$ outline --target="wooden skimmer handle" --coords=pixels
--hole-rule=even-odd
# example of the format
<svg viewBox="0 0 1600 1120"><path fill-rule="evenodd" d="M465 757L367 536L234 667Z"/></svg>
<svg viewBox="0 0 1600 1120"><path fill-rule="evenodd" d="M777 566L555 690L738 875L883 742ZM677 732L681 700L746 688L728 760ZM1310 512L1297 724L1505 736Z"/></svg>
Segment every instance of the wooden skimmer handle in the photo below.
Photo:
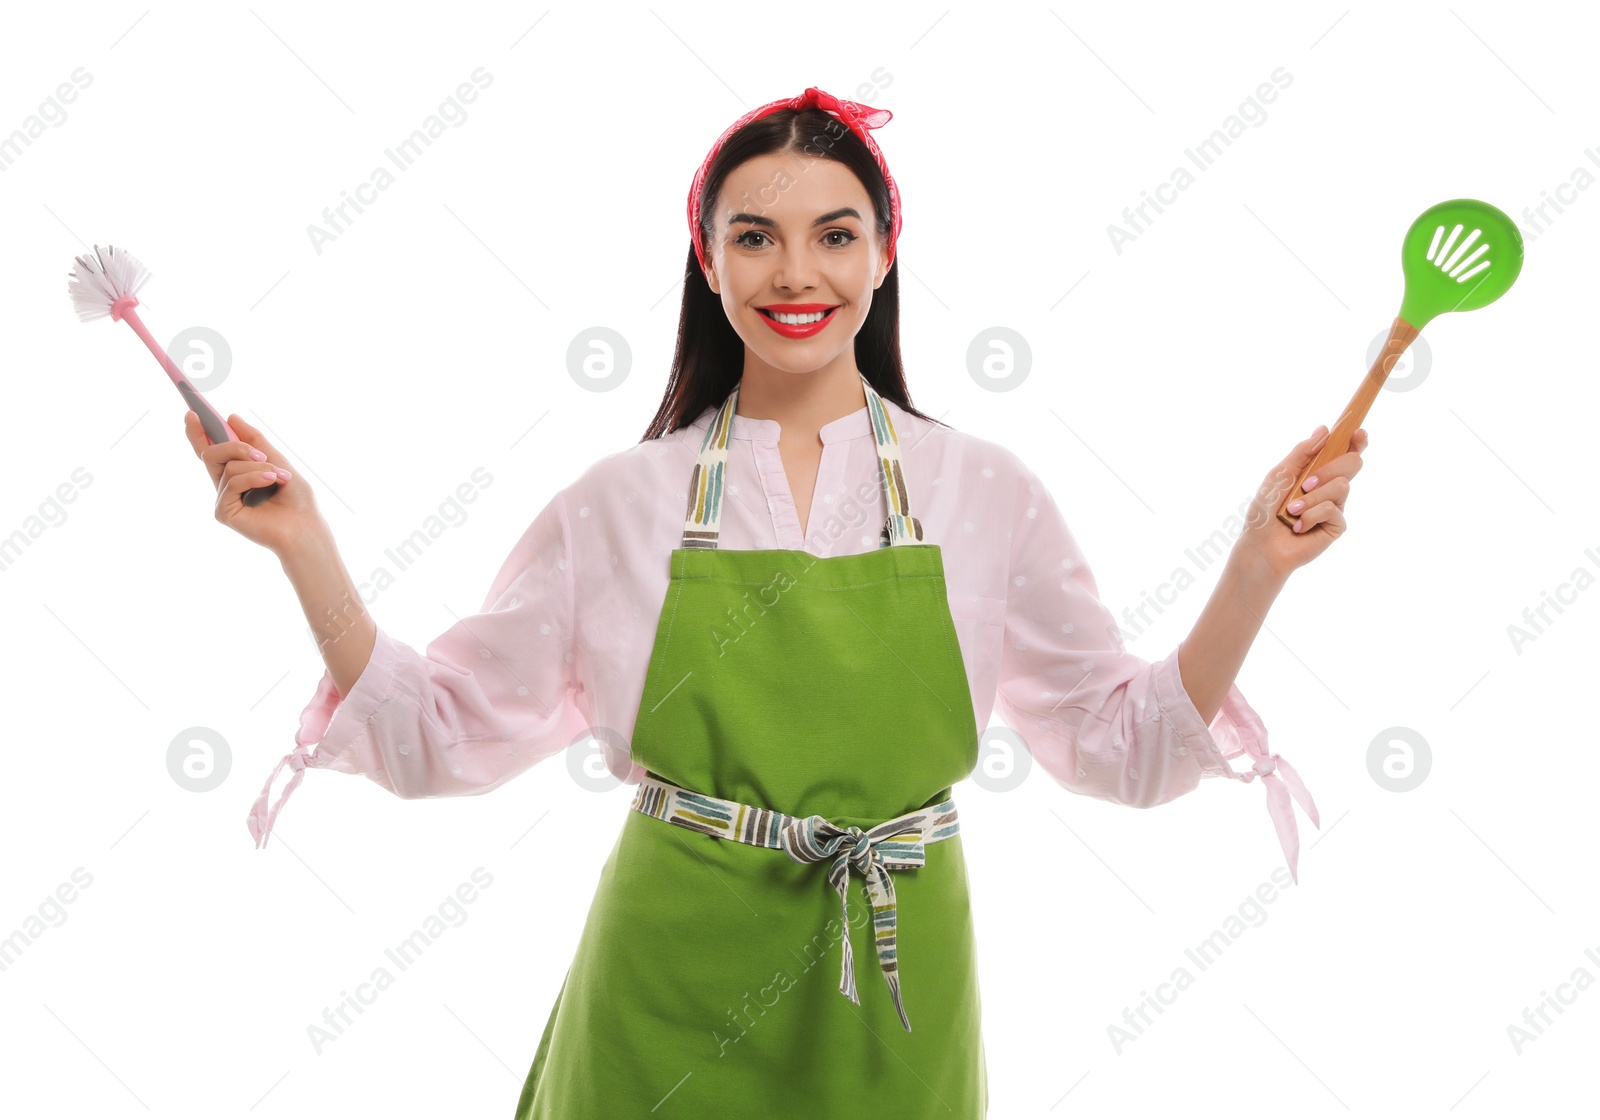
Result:
<svg viewBox="0 0 1600 1120"><path fill-rule="evenodd" d="M1299 475L1277 511L1277 518L1292 529L1297 517L1288 513L1285 507L1297 497L1305 497L1301 485L1324 464L1347 451L1355 430L1360 427L1369 409L1399 358L1421 331L1397 316L1392 325L1389 336L1376 360L1313 460Z"/></svg>

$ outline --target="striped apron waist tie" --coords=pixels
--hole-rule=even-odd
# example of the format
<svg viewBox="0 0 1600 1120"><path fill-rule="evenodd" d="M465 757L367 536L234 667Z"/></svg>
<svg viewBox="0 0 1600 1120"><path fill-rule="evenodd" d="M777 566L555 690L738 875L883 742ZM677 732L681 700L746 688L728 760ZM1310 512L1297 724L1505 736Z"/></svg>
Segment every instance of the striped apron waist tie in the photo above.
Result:
<svg viewBox="0 0 1600 1120"><path fill-rule="evenodd" d="M897 959L897 917L894 887L889 871L917 868L925 865L925 845L957 835L960 824L953 798L888 820L867 829L838 826L819 816L798 817L696 793L649 773L640 782L631 809L715 837L785 851L795 862L810 863L831 859L826 882L839 894L843 929L840 992L859 1006L848 917L847 892L850 869L859 870L873 917L877 959L905 1031L912 1030L902 1000Z"/></svg>

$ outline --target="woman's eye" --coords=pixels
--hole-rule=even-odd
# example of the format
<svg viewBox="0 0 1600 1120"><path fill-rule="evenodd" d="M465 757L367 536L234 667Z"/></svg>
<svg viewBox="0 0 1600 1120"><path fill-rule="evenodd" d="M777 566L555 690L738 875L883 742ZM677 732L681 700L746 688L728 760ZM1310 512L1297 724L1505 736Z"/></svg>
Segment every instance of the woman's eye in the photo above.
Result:
<svg viewBox="0 0 1600 1120"><path fill-rule="evenodd" d="M827 241L830 247L841 248L857 239L855 235L846 230L836 229L823 234L825 240L837 236L844 238L843 241ZM734 244L752 248L762 247L746 239L756 237L766 240L766 235L758 230L748 230L734 239Z"/></svg>

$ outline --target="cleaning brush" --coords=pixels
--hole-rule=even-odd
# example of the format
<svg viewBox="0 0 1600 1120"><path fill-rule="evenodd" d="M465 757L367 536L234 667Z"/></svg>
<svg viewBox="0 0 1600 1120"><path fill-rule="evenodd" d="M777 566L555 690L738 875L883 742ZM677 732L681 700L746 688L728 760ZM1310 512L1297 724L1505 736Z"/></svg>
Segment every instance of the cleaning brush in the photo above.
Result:
<svg viewBox="0 0 1600 1120"><path fill-rule="evenodd" d="M197 415L210 443L215 444L239 439L237 435L193 385L150 333L134 310L139 304L136 293L150 278L150 270L126 252L109 245L104 251L97 245L93 254L76 256L74 269L69 275L68 294L81 321L88 322L108 316L114 321L126 320L160 363L188 405ZM244 491L241 499L246 506L255 506L268 499L281 487L279 483Z"/></svg>

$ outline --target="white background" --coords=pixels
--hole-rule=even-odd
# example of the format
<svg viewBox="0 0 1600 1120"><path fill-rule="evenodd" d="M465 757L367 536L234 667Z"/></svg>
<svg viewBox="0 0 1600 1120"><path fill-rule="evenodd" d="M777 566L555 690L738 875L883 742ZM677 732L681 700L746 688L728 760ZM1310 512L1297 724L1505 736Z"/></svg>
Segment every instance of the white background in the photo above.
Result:
<svg viewBox="0 0 1600 1120"><path fill-rule="evenodd" d="M1432 365L1421 385L1379 395L1345 537L1289 581L1238 680L1318 801L1321 833L1303 817L1300 874L1204 972L1186 959L1282 865L1260 786L1221 781L1146 813L1070 795L1037 770L1013 793L958 787L978 922L992 1117L1157 1115L1197 1107L1237 1116L1500 1116L1549 1110L1589 1088L1600 992L1567 986L1562 1014L1519 1054L1507 1028L1579 970L1600 976L1600 909L1594 898L1596 732L1590 718L1600 546L1591 515L1593 249L1600 192L1570 186L1600 140L1591 72L1594 16L1577 6L1112 5L817 8L270 4L33 6L1 27L0 136L20 126L81 66L93 81L0 175L0 307L8 356L0 533L30 538L0 579L8 645L0 939L23 927L80 867L92 878L0 972L0 1112L110 1116L510 1115L632 789L587 793L555 758L492 796L407 802L346 776L310 774L266 851L255 851L243 821L323 668L275 558L213 522L209 481L182 434L183 403L125 324L77 322L63 288L71 259L94 243L123 245L153 269L141 311L159 340L204 324L231 343L232 371L208 399L262 427L311 483L358 580L435 514L451 525L370 607L380 625L418 649L479 603L506 553L549 497L597 457L636 442L659 401L676 331L689 178L714 138L747 108L815 86L895 113L877 134L904 195L902 339L914 403L956 427L1012 446L1056 494L1116 614L1186 568L1199 579L1128 647L1153 661L1186 635L1218 574L1189 560L1297 440L1337 418L1400 303L1400 237L1427 205L1460 195L1492 201L1523 225L1528 263L1503 301L1426 327ZM494 78L465 115L319 254L306 232L480 66ZM494 883L319 1056L306 1033L481 866ZM1281 66L1293 81L1251 126L1120 254L1106 233ZM597 324L628 339L632 372L616 391L592 393L568 375L568 344ZM967 369L968 345L999 324L1029 340L1031 375L1013 392L991 393ZM189 793L168 775L168 745L196 725L227 739L217 789ZM1428 743L1428 775L1410 793L1389 792L1370 771L1397 726ZM1194 980L1119 1054L1107 1028L1184 964ZM1507 629L1565 584L1568 604L1520 648ZM440 508L478 466L495 480L469 507ZM1561 189L1570 204L1535 227L1524 213ZM93 477L68 506L48 503L79 467Z"/></svg>

